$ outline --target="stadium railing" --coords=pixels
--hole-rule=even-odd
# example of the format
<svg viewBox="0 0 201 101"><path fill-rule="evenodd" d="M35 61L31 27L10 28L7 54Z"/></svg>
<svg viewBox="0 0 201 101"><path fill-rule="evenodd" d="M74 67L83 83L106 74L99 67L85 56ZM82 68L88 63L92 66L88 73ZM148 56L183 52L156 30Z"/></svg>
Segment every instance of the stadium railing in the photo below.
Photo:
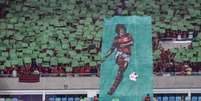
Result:
<svg viewBox="0 0 201 101"><path fill-rule="evenodd" d="M58 73L60 74L56 73L43 73L39 74L40 76L41 77L84 77L97 76L98 78L99 74L97 73ZM15 78L12 74L0 74L0 77L10 77ZM37 74L29 74L32 75L39 75ZM15 76L18 77L19 77L19 75Z"/></svg>
<svg viewBox="0 0 201 101"><path fill-rule="evenodd" d="M191 72L191 74L188 74L184 72L154 72L154 75L157 76L201 76L201 72Z"/></svg>

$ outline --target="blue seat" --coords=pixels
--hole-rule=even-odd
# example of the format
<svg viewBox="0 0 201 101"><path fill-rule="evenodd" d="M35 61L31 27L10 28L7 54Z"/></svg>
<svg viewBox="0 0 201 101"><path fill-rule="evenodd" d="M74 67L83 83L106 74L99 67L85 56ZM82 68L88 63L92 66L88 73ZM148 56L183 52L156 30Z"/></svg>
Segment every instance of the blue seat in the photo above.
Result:
<svg viewBox="0 0 201 101"><path fill-rule="evenodd" d="M73 101L74 100L73 97L69 97L68 100L69 101Z"/></svg>
<svg viewBox="0 0 201 101"><path fill-rule="evenodd" d="M163 96L163 101L168 101L168 96Z"/></svg>
<svg viewBox="0 0 201 101"><path fill-rule="evenodd" d="M81 98L78 97L74 98L74 101L80 101L80 99Z"/></svg>
<svg viewBox="0 0 201 101"><path fill-rule="evenodd" d="M201 101L201 96L199 96L198 99L198 101Z"/></svg>
<svg viewBox="0 0 201 101"><path fill-rule="evenodd" d="M93 101L94 99L95 98L91 97L90 96L89 101Z"/></svg>
<svg viewBox="0 0 201 101"><path fill-rule="evenodd" d="M169 99L169 101L175 101L175 96L170 96Z"/></svg>
<svg viewBox="0 0 201 101"><path fill-rule="evenodd" d="M160 96L158 96L157 99L157 101L162 101L162 97Z"/></svg>
<svg viewBox="0 0 201 101"><path fill-rule="evenodd" d="M188 96L186 96L185 99L185 101L190 101Z"/></svg>
<svg viewBox="0 0 201 101"><path fill-rule="evenodd" d="M17 98L13 98L12 101L18 101L18 99Z"/></svg>
<svg viewBox="0 0 201 101"><path fill-rule="evenodd" d="M0 98L0 101L5 101L5 98Z"/></svg>
<svg viewBox="0 0 201 101"><path fill-rule="evenodd" d="M176 101L181 101L181 96L176 96Z"/></svg>
<svg viewBox="0 0 201 101"><path fill-rule="evenodd" d="M5 101L5 98L0 98L0 101Z"/></svg>
<svg viewBox="0 0 201 101"><path fill-rule="evenodd" d="M198 101L198 97L196 96L192 96L192 97L191 101Z"/></svg>
<svg viewBox="0 0 201 101"><path fill-rule="evenodd" d="M53 96L52 98L51 96L51 99L50 97L48 101L55 101Z"/></svg>
<svg viewBox="0 0 201 101"><path fill-rule="evenodd" d="M57 98L59 97L55 98L55 101L61 101L61 98Z"/></svg>
<svg viewBox="0 0 201 101"><path fill-rule="evenodd" d="M12 101L12 98L6 98L5 101Z"/></svg>
<svg viewBox="0 0 201 101"><path fill-rule="evenodd" d="M68 98L65 97L61 98L61 101L67 101L67 99Z"/></svg>

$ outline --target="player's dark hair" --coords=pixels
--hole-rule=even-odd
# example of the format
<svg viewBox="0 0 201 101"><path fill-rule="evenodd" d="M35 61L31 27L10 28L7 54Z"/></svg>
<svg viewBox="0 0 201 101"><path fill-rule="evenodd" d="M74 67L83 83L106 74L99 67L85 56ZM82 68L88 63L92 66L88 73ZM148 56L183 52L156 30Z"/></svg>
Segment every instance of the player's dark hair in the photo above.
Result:
<svg viewBox="0 0 201 101"><path fill-rule="evenodd" d="M124 24L117 24L116 27L116 33L119 33L119 29L121 28L124 29L125 33L126 32L126 28Z"/></svg>

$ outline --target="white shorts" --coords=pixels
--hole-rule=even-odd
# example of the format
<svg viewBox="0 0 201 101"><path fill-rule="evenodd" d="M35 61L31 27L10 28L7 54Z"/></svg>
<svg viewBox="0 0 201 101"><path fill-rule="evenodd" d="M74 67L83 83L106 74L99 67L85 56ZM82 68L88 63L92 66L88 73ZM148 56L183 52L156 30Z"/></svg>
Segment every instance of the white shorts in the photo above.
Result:
<svg viewBox="0 0 201 101"><path fill-rule="evenodd" d="M129 62L130 60L130 55L127 54L120 51L117 51L116 53L116 57L115 55L116 59L118 56L123 57L125 61Z"/></svg>

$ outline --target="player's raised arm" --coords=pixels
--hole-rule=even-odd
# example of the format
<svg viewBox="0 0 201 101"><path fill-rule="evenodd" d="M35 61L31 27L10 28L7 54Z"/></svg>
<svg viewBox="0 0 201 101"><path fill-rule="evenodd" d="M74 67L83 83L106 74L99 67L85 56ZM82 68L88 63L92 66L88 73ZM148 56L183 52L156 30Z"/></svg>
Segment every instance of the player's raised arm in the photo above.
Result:
<svg viewBox="0 0 201 101"><path fill-rule="evenodd" d="M114 51L116 47L116 40L114 38L112 45L113 46L109 49L104 57L104 59L108 58Z"/></svg>

